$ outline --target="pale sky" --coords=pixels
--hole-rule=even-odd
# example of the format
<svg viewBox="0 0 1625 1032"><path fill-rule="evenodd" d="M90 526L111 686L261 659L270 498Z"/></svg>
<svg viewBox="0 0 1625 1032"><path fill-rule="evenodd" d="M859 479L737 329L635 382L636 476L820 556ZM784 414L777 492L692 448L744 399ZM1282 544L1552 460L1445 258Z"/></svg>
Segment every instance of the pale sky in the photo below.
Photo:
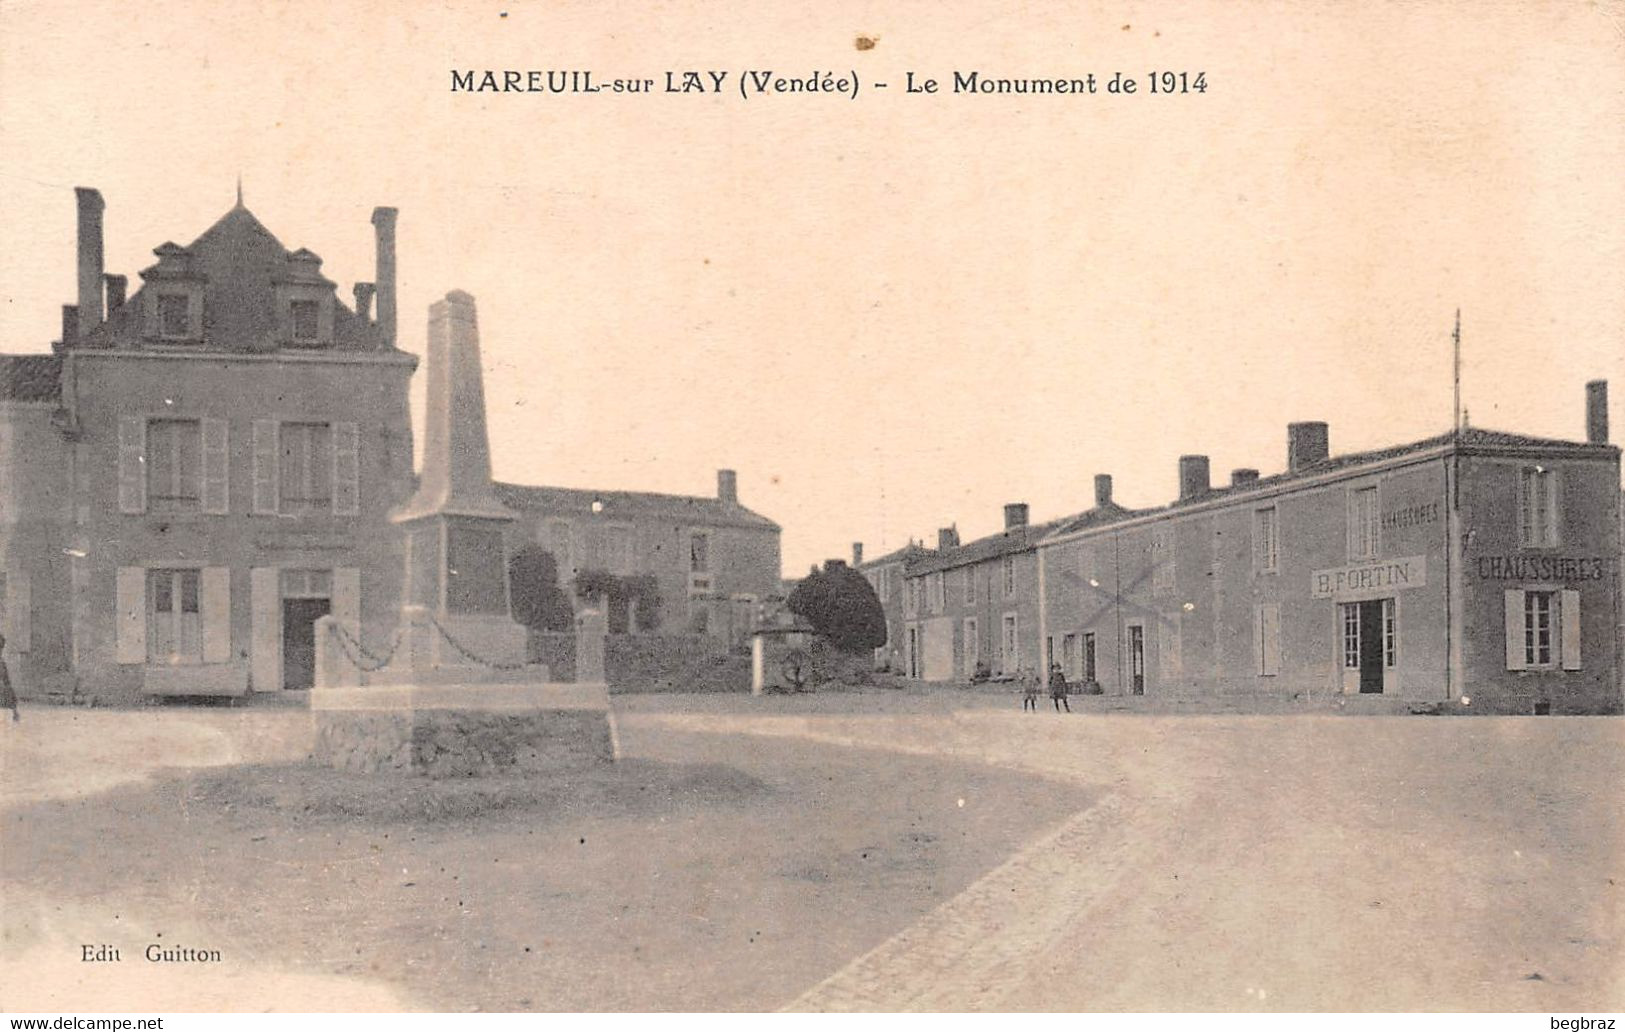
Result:
<svg viewBox="0 0 1625 1032"><path fill-rule="evenodd" d="M106 198L107 270L135 277L162 241L189 242L230 207L240 172L248 205L287 246L314 249L341 290L373 277L372 206L399 207L401 346L422 353L427 305L453 288L478 298L496 477L517 482L710 494L718 466L738 469L742 501L783 525L784 570L792 576L862 540L872 556L956 522L965 540L997 530L1004 502L1028 501L1036 521L1089 507L1094 473L1114 473L1119 502L1154 506L1174 496L1178 455L1209 453L1217 482L1236 466L1281 469L1289 420L1326 419L1335 453L1442 433L1451 421L1450 327L1463 309L1464 397L1474 425L1581 440L1585 380L1610 378L1616 443L1625 413L1625 5L1573 3L1214 4L766 3L750 5L525 3L167 3L134 15L113 3L0 1L0 351L46 351L74 291L74 185L97 186ZM451 69L591 69L597 79L713 69L730 73L722 96L458 95L449 91ZM1206 73L1205 95L955 96L954 70L1009 77L1145 75L1153 69ZM743 70L858 72L860 96L738 96ZM905 72L945 83L937 96L904 94Z"/></svg>

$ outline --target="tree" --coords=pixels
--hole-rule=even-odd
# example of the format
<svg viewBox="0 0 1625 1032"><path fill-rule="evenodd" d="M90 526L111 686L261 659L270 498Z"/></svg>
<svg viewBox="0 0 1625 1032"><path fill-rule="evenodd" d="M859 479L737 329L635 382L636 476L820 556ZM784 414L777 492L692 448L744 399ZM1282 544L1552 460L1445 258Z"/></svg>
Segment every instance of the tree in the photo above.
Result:
<svg viewBox="0 0 1625 1032"><path fill-rule="evenodd" d="M651 632L656 630L660 627L662 620L661 608L663 603L659 590L658 579L651 574L644 573L626 576L622 581L623 590L630 601L635 602L635 608L637 630Z"/></svg>
<svg viewBox="0 0 1625 1032"><path fill-rule="evenodd" d="M573 607L568 596L559 585L556 560L550 553L532 543L519 549L508 563L513 617L517 622L531 630L545 632L562 632L572 630L574 621Z"/></svg>
<svg viewBox="0 0 1625 1032"><path fill-rule="evenodd" d="M661 621L660 607L662 603L656 578L649 574L618 576L606 570L594 568L580 571L575 579L574 586L577 597L592 604L604 602L608 633L623 634L630 630L632 604L636 602L637 630L650 631L657 629Z"/></svg>
<svg viewBox="0 0 1625 1032"><path fill-rule="evenodd" d="M823 570L814 569L797 585L785 604L789 610L807 620L814 630L842 652L857 653L884 645L888 639L884 610L872 586L861 573L838 560L829 560Z"/></svg>

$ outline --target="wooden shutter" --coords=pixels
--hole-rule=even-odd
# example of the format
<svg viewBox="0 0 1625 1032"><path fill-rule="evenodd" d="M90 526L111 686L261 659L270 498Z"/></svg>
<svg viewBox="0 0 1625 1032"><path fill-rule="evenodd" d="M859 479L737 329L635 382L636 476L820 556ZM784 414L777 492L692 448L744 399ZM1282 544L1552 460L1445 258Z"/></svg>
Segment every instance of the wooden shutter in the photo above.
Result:
<svg viewBox="0 0 1625 1032"><path fill-rule="evenodd" d="M207 663L223 663L232 660L231 634L230 569L226 567L206 567L201 572L201 602L203 630L203 660Z"/></svg>
<svg viewBox="0 0 1625 1032"><path fill-rule="evenodd" d="M203 512L210 514L226 514L229 510L229 423L222 419L204 418L201 426L202 452L202 490Z"/></svg>
<svg viewBox="0 0 1625 1032"><path fill-rule="evenodd" d="M1580 597L1579 592L1574 590L1563 590L1561 594L1560 629L1561 633L1561 660L1562 670L1571 671L1581 670L1581 630Z"/></svg>
<svg viewBox="0 0 1625 1032"><path fill-rule="evenodd" d="M251 646L251 680L253 690L259 692L280 690L282 686L280 570L274 567L257 567L250 570Z"/></svg>
<svg viewBox="0 0 1625 1032"><path fill-rule="evenodd" d="M332 593L332 614L351 634L359 636L361 615L360 600L360 572L358 568L348 567L338 567L333 570Z"/></svg>
<svg viewBox="0 0 1625 1032"><path fill-rule="evenodd" d="M120 418L118 434L119 446L118 486L119 508L121 513L132 514L145 513L147 506L146 477L146 434L147 422L144 416L125 416Z"/></svg>
<svg viewBox="0 0 1625 1032"><path fill-rule="evenodd" d="M358 424L351 422L341 422L331 424L333 447L334 473L332 496L334 515L356 515L359 505Z"/></svg>
<svg viewBox="0 0 1625 1032"><path fill-rule="evenodd" d="M31 593L28 573L19 571L5 575L4 620L3 634L9 649L19 653L29 652L31 644Z"/></svg>
<svg viewBox="0 0 1625 1032"><path fill-rule="evenodd" d="M116 661L121 664L140 664L145 662L147 649L146 636L146 569L139 567L120 567L116 574Z"/></svg>
<svg viewBox="0 0 1625 1032"><path fill-rule="evenodd" d="M254 420L253 425L253 513L275 515L278 511L278 423L274 420Z"/></svg>
<svg viewBox="0 0 1625 1032"><path fill-rule="evenodd" d="M1524 591L1515 589L1508 589L1504 593L1505 627L1505 653L1507 670L1522 670L1527 669L1525 646L1525 636Z"/></svg>
<svg viewBox="0 0 1625 1032"><path fill-rule="evenodd" d="M1263 676L1275 676L1279 674L1281 654L1280 641L1280 610L1278 604L1264 604L1257 607L1256 614L1255 646L1258 659L1258 673Z"/></svg>

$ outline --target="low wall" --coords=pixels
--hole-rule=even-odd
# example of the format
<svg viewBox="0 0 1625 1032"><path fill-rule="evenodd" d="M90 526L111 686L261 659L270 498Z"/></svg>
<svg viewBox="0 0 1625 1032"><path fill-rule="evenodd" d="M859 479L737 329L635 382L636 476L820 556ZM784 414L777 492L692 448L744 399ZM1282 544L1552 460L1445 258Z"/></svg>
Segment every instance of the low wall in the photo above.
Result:
<svg viewBox="0 0 1625 1032"><path fill-rule="evenodd" d="M748 655L733 653L723 641L712 636L692 635L626 634L607 636L606 641L606 678L613 693L684 692L750 692L750 659Z"/></svg>
<svg viewBox="0 0 1625 1032"><path fill-rule="evenodd" d="M527 638L527 662L546 666L555 681L574 681L576 676L576 634L568 632L557 633L530 631Z"/></svg>

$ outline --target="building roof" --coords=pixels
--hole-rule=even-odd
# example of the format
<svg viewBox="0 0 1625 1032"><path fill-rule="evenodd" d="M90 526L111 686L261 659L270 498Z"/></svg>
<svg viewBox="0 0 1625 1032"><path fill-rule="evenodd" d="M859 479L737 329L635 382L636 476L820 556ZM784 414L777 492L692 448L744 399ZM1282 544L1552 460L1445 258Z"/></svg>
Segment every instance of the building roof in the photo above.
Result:
<svg viewBox="0 0 1625 1032"><path fill-rule="evenodd" d="M55 402L60 400L61 360L58 355L38 354L0 355L0 401L39 402Z"/></svg>
<svg viewBox="0 0 1625 1032"><path fill-rule="evenodd" d="M154 250L160 262L142 272L143 277L157 280L202 282L204 294L204 349L259 353L280 348L277 284L298 281L333 293L333 350L372 350L385 346L378 328L357 316L341 299L331 283L316 272L321 259L304 248L291 252L240 202L184 248L167 241ZM82 347L141 347L144 335L141 316L148 283L133 292L79 343Z"/></svg>
<svg viewBox="0 0 1625 1032"><path fill-rule="evenodd" d="M929 549L917 542L910 541L907 545L872 559L866 559L856 567L860 570L870 569L883 565L912 562L927 555L933 554L933 550Z"/></svg>
<svg viewBox="0 0 1625 1032"><path fill-rule="evenodd" d="M954 568L1035 549L1039 540L1047 536L1073 517L1067 517L1040 524L1031 524L1005 530L944 551L928 550L906 565L906 576L911 577Z"/></svg>
<svg viewBox="0 0 1625 1032"><path fill-rule="evenodd" d="M1468 453L1497 452L1591 455L1619 454L1614 445L1569 441L1466 426L1458 434L1446 433L1404 444L1335 456L1305 465L1294 471L1285 471L1240 484L1219 485L1197 496L1158 507L1136 510L1112 506L1113 512L1093 510L1060 524L1049 535L1057 537L1136 518L1176 512L1186 507L1231 496L1243 496L1274 489L1297 481L1361 467L1386 463L1411 455L1456 445Z"/></svg>
<svg viewBox="0 0 1625 1032"><path fill-rule="evenodd" d="M708 526L732 526L778 531L779 525L741 505L711 497L669 495L647 492L609 491L542 486L515 485L498 482L494 485L498 496L507 507L522 512L535 512L563 516L596 516L603 519L628 518L663 519L681 523ZM600 503L601 509L595 513L593 503Z"/></svg>

